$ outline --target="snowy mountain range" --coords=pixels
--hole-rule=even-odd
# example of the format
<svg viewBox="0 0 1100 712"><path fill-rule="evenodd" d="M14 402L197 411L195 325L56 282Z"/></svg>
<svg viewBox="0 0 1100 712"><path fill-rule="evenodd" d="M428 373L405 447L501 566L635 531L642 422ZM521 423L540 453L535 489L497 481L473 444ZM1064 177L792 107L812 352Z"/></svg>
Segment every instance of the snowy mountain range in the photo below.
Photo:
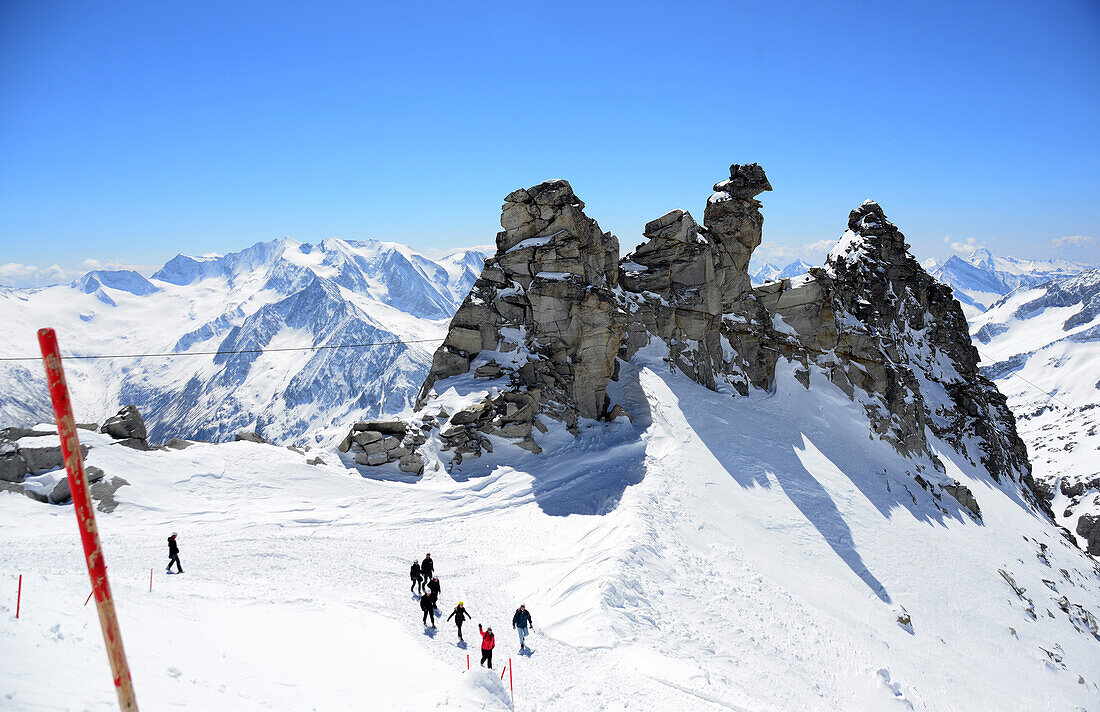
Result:
<svg viewBox="0 0 1100 712"><path fill-rule="evenodd" d="M996 381L1015 413L1021 437L1027 442L1035 478L1044 483L1058 521L1076 535L1081 546L1100 556L1100 269L1089 269L1073 277L1015 291L972 320L972 335L984 360L983 373Z"/></svg>
<svg viewBox="0 0 1100 712"><path fill-rule="evenodd" d="M800 259L781 268L771 263L766 263L751 272L751 281L753 285L758 285L777 280L796 277L807 273L812 265Z"/></svg>
<svg viewBox="0 0 1100 712"><path fill-rule="evenodd" d="M620 410L568 424L533 409L502 369L554 365L583 377L602 344L587 340L584 359L531 360L531 330L554 328L518 297L575 298L578 308L549 310L563 321L602 305L577 278L530 266L528 286L505 281L539 260L571 269L569 230L609 239L559 185L550 185L562 227L499 248L478 282L495 284L491 306L474 287L461 308L489 320L489 307L511 309L522 326L499 329L519 348L491 349L433 387L430 405L414 416L427 468L410 475L391 463L366 468L348 452L322 445L308 454L255 442L180 442L162 450L136 451L99 432L80 431L89 463L117 488L100 529L138 696L149 709L362 709L366 683L372 710L804 710L1094 710L1100 695L1100 569L1031 503L1026 463L1015 459L1013 420L973 416L1003 411L998 392L984 379L960 375L972 356L966 325L946 290L920 271L899 233L875 204L858 206L824 269L794 285L771 283L731 306L778 310L759 323L724 313L713 355L728 365L745 352L769 367L765 385L707 387L688 359L670 359L680 335L637 337L623 359L614 340L607 397ZM464 295L437 285L459 283L482 255L452 255L436 272L396 245L280 242L217 259L177 258L149 280L129 274L91 274L75 285L2 295L20 309L19 334L77 304L61 335L86 350L124 347L168 350L296 346L301 340L401 338L442 337L448 319L432 317ZM0 698L12 710L115 708L107 666L78 666L58 677L62 660L103 658L68 512L14 492L0 493L0 572L24 573L23 618L15 620L10 599L0 599ZM328 390L354 396L357 363L330 363L333 373L314 375L310 353L271 354L107 363L108 375L71 360L85 404L112 379L167 384L187 373L203 386L187 416L202 424L201 404L249 414L240 392L274 394L269 434L288 427L285 372L314 384L300 413L367 413L354 402L324 403ZM1055 350L1033 356L1036 370L1072 342L1084 361L1095 316L1087 281L1061 291L1041 289L991 323L978 347L1011 354L1015 320L1043 319ZM724 245L714 211L734 210L739 185L706 201L712 217L703 242L690 239L690 216L673 212L652 223L652 249L627 261L655 274L670 252L689 261ZM447 621L425 626L408 578L409 561L430 551L437 566L443 617L461 599L473 616L461 644ZM404 279L433 273L437 290L411 304L415 317L386 302L401 291L372 264L397 264ZM151 574L171 530L178 530L186 575ZM511 231L538 230L531 189L511 193ZM508 624L519 602L533 614L532 649L519 654ZM495 670L477 669L477 623L497 628ZM631 311L634 326L674 324L667 299L644 292L659 317ZM36 472L11 488L51 492L64 472ZM520 449L507 429L527 417L539 448ZM43 425L14 444L26 451L57 438ZM456 459L453 441L479 423L478 440ZM590 337L615 320L588 319L576 336ZM374 378L411 373L377 358ZM414 364L421 344L408 343L395 359ZM618 263L589 259L580 269L614 270ZM1073 395L1085 414L1089 394L1082 384ZM747 265L725 288L741 288ZM411 398L396 385L392 406Z"/></svg>
<svg viewBox="0 0 1100 712"><path fill-rule="evenodd" d="M35 355L34 329L53 324L66 354L180 353L65 363L80 420L99 420L131 401L144 412L154 443L180 433L190 440L230 440L236 431L256 429L274 441L318 444L309 454L255 442L181 442L153 451L130 449L106 434L80 431L88 461L114 489L100 530L139 698L152 709L362 709L366 669L372 709L545 710L1091 710L1100 695L1100 569L1034 506L1012 421L974 415L1004 411L996 389L965 367L972 354L964 321L946 291L920 271L895 226L870 201L858 207L824 269L809 278L771 283L722 310L711 355L729 370L716 388L692 369L707 343L688 332L695 309L629 284L646 276L679 298L701 292L661 282L663 258L681 266L723 245L716 213L743 215L734 168L708 203L702 228L676 210L651 223L651 245L618 273L599 243L588 244L582 266L624 277L611 298L631 297L632 349L591 338L616 320L586 319L584 358L534 352L555 320L536 318L535 307L565 322L601 305L572 269L574 232L612 241L557 182L549 182L550 211L528 210L537 190L511 193L502 226L527 236L492 257L471 249L433 260L397 244L330 240L315 246L282 239L220 257L176 257L148 279L134 272L92 272L70 285L0 292L6 356ZM971 324L989 374L1007 394L1060 524L1075 529L1096 502L1090 441L1096 434L1098 276L1095 270L1055 284L1017 290ZM26 577L22 619L0 599L0 698L13 710L116 707L105 665L55 674L62 661L103 659L68 513L19 493L53 493L65 472L33 470L0 493L0 572ZM333 441L346 433L378 448L387 439L353 427L353 421L398 413L413 420L426 466L418 476L391 464L366 466ZM0 425L50 421L38 362L1 362ZM441 613L463 599L474 617L458 645L449 622L425 627L407 576L409 562L430 550L442 582ZM554 420L553 383L582 382L601 348L608 353L607 417ZM437 380L429 407L413 415L411 404L459 303L472 317L450 327L454 348L483 350L452 378ZM49 425L2 434L0 454L43 451L58 445ZM180 530L185 576L149 575L170 530ZM521 601L534 615L533 651L517 654L508 622ZM474 625L497 629L496 670L478 670ZM489 350L481 348L493 307L516 314ZM546 387L521 388L503 369L535 374L541 365ZM1021 376L1052 392L1064 407L1024 391ZM701 285L739 290L747 281L747 255L736 280ZM733 378L766 364L766 385ZM527 451L508 433L526 418ZM763 320L738 317L741 309L773 309ZM678 279L708 279L706 270L675 270ZM354 343L363 348L278 351ZM478 275L498 301L481 300Z"/></svg>
<svg viewBox="0 0 1100 712"><path fill-rule="evenodd" d="M923 261L922 266L938 280L952 287L967 317L972 318L985 311L990 305L1017 288L1036 286L1047 282L1072 276L1092 266L1087 264L1062 259L1040 260L1023 260L1011 257L994 256L988 249L982 248L974 251L964 258L953 255L945 260L934 258Z"/></svg>
<svg viewBox="0 0 1100 712"><path fill-rule="evenodd" d="M37 354L36 329L48 325L57 328L64 353L78 355L175 353L176 357L137 356L94 360L69 360L66 365L79 419L100 422L123 405L134 403L146 415L153 443L177 436L214 441L231 439L236 432L252 429L285 443L317 443L343 432L350 421L402 409L419 387L446 323L480 271L485 256L476 250L458 250L434 260L400 244L332 239L315 246L283 238L223 256L197 257L177 255L148 279L133 271L92 271L70 285L0 291L0 323L9 337L0 348L0 355L12 357ZM48 419L50 412L39 362L0 362L0 379L9 386L0 401L0 421L13 426ZM218 351L246 351L238 354L211 354ZM351 344L367 344L356 348L332 348ZM305 346L314 350L285 350Z"/></svg>

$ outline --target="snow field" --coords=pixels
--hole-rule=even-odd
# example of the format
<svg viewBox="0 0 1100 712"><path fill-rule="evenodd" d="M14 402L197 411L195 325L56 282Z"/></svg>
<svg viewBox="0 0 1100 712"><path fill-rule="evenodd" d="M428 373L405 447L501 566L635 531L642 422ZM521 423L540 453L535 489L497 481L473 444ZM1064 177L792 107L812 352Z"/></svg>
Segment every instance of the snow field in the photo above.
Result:
<svg viewBox="0 0 1100 712"><path fill-rule="evenodd" d="M507 690L498 677L508 656L515 666L516 710L1100 710L1098 640L1074 629L1054 601L1060 596L1100 612L1100 581L1091 561L1061 541L1053 529L1022 506L1017 495L941 445L949 476L972 488L984 515L978 523L949 498L937 503L913 482L916 462L869 438L861 408L815 375L811 393L781 367L775 391L738 398L708 391L644 354L623 370L619 399L636 419L585 428L577 440L538 436L548 451L539 457L508 446L452 470L429 469L418 483L387 468L353 468L329 452L322 468L285 449L245 442L143 453L95 440L87 462L128 480L116 512L98 517L139 703L146 709L509 709ZM0 583L10 582L11 597L0 598L0 706L16 710L115 708L115 700L95 613L81 605L89 589L71 509L0 494ZM461 598L474 617L464 628L468 649L457 647L453 622L425 632L408 577L409 564L430 551L436 561L443 618ZM496 631L495 675L465 671L467 652L477 668L480 621ZM522 601L533 614L532 655L519 657L510 615ZM183 575L164 575L166 535L179 530ZM1008 572L1034 603L1035 619L997 571ZM13 620L15 578L24 573L24 617ZM896 622L902 608L913 618L910 630ZM1037 559L1038 542L1046 543L1048 566ZM154 591L148 592L148 568L154 567Z"/></svg>

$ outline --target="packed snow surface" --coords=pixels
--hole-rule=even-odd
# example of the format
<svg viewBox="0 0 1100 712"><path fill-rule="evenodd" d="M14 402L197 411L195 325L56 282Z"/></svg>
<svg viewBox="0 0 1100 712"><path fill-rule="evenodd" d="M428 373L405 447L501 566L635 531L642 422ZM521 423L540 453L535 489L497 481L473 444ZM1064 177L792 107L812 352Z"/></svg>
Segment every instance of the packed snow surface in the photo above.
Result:
<svg viewBox="0 0 1100 712"><path fill-rule="evenodd" d="M257 443L197 444L183 450L136 452L81 430L92 464L130 481L116 493L119 508L98 518L138 700L145 710L512 709L504 666L511 660L517 710L1100 710L1100 642L1078 615L1076 627L1058 600L1100 612L1100 576L1092 563L1024 504L1016 492L938 443L950 475L972 490L982 509L980 521L949 499L937 500L913 483L914 462L869 436L862 409L816 374L809 392L781 365L775 390L738 397L711 392L675 373L657 356L645 351L622 369L620 398L636 419L584 424L576 440L555 428L538 438L547 452L536 456L502 443L493 454L417 478L386 468L356 468L335 452L320 453L328 465L310 466L299 452ZM89 589L71 507L44 505L15 493L0 494L0 586L0 707L13 710L112 710L116 703L94 609L82 605ZM409 564L429 551L436 562L444 617L462 599L473 616L460 647L451 623L425 630L408 576ZM532 654L520 656L509 621L520 602L533 613ZM478 670L477 623L491 625L499 637L493 674ZM166 536L178 530L184 575L165 575ZM14 619L16 577L23 573L22 615Z"/></svg>

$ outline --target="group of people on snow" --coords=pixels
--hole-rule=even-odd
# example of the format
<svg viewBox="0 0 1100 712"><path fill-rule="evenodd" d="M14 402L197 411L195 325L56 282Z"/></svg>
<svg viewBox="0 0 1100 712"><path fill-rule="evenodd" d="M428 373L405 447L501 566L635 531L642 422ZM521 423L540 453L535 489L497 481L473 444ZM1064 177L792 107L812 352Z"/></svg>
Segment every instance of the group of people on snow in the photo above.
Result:
<svg viewBox="0 0 1100 712"><path fill-rule="evenodd" d="M411 591L415 595L419 589L422 614L422 623L434 629L440 586L438 578L434 576L434 563L429 552L422 561L414 561L410 567ZM533 628L532 618L523 603L515 612L512 621L513 628L518 631L521 653L529 651L525 644L525 639ZM495 637L491 626L486 628L479 624L478 629L482 639L481 646L482 655L479 665L492 669L492 654L496 644ZM463 623L472 617L460 600L446 620L449 621L453 618L456 624L459 641L465 643L462 633Z"/></svg>

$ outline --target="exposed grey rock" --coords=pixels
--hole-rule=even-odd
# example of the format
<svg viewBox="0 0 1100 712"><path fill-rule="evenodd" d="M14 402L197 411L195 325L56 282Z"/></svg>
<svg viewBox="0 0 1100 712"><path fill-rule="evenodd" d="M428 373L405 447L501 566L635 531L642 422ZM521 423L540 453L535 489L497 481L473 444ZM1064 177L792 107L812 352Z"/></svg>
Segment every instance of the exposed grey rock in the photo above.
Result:
<svg viewBox="0 0 1100 712"><path fill-rule="evenodd" d="M16 449L12 446L9 451L0 451L0 481L9 482L22 482L25 477L28 473L26 462Z"/></svg>
<svg viewBox="0 0 1100 712"><path fill-rule="evenodd" d="M469 371L472 360L485 350L525 355L525 364L502 366L493 359L474 370L478 377L509 379L511 390L541 390L540 408L572 428L578 417L599 418L605 415L606 385L611 376L626 317L613 291L618 282L618 242L612 234L603 232L583 211L584 205L566 181L557 180L513 192L506 199L500 223L505 230L497 235L497 255L486 261L483 273L451 322L447 338L435 354L431 370L418 399L418 407L426 403L435 382ZM451 420L463 425L480 421L488 409L457 413Z"/></svg>
<svg viewBox="0 0 1100 712"><path fill-rule="evenodd" d="M952 485L942 485L944 490L976 516L980 516L981 512L977 502L971 490L955 481Z"/></svg>
<svg viewBox="0 0 1100 712"><path fill-rule="evenodd" d="M67 476L58 481L47 497L49 503L58 504L66 502L71 499L71 492ZM85 476L90 485L100 481L104 478L104 472L99 468L92 466L85 467Z"/></svg>
<svg viewBox="0 0 1100 712"><path fill-rule="evenodd" d="M1087 553L1094 556L1100 556L1100 515L1088 514L1082 514L1078 520L1075 532L1087 541Z"/></svg>
<svg viewBox="0 0 1100 712"><path fill-rule="evenodd" d="M168 449L183 450L193 445L193 442L179 438L171 438L164 443L164 447Z"/></svg>
<svg viewBox="0 0 1100 712"><path fill-rule="evenodd" d="M423 474L424 466L424 462L420 455L412 452L401 457L399 461L398 466L401 471L419 475Z"/></svg>
<svg viewBox="0 0 1100 712"><path fill-rule="evenodd" d="M369 444L381 441L386 437L380 432L374 431L363 431L361 432L357 432L352 436L352 440L357 444L364 447Z"/></svg>
<svg viewBox="0 0 1100 712"><path fill-rule="evenodd" d="M262 444L269 444L267 440L254 431L243 431L236 434L234 440L237 441L244 441Z"/></svg>
<svg viewBox="0 0 1100 712"><path fill-rule="evenodd" d="M114 416L106 420L99 431L123 442L126 446L143 450L148 449L148 441L145 423L138 409L133 405L126 405Z"/></svg>
<svg viewBox="0 0 1100 712"><path fill-rule="evenodd" d="M64 460L60 446L28 447L19 448L19 453L25 462L28 474L34 474L64 467ZM86 457L89 449L87 445L80 445L82 456Z"/></svg>

